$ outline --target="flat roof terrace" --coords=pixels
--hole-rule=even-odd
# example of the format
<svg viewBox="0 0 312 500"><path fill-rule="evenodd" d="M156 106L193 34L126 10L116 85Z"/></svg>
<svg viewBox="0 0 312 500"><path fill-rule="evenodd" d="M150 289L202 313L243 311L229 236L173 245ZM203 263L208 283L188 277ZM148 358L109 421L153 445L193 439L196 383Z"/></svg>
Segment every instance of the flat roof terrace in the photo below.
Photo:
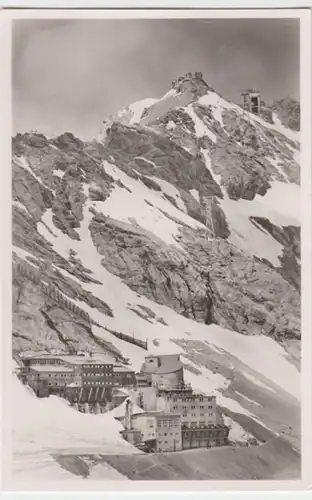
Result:
<svg viewBox="0 0 312 500"><path fill-rule="evenodd" d="M67 367L60 365L51 365L45 364L43 365L39 364L37 365L33 365L29 368L31 368L31 370L39 372L49 372L68 373L72 373L73 371L73 369L69 367Z"/></svg>

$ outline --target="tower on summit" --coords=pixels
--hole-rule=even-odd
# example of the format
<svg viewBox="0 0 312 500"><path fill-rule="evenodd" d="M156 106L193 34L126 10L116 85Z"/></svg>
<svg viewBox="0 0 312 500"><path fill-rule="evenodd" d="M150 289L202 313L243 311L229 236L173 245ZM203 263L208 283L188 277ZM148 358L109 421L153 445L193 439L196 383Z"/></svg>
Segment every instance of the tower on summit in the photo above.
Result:
<svg viewBox="0 0 312 500"><path fill-rule="evenodd" d="M241 93L241 94L243 98L243 105L244 109L255 114L259 115L261 111L261 97L260 92L252 89L248 89L242 92Z"/></svg>
<svg viewBox="0 0 312 500"><path fill-rule="evenodd" d="M185 76L181 76L172 82L172 88L176 90L178 93L186 91L191 91L195 97L199 97L206 94L208 90L213 90L203 79L203 73L198 71L194 73L188 72Z"/></svg>

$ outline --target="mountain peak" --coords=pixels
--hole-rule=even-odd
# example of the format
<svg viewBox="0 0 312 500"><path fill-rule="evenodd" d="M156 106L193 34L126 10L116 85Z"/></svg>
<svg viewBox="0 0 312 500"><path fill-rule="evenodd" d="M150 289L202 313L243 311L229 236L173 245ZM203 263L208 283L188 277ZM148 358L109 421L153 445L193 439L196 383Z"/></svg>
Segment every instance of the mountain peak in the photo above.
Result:
<svg viewBox="0 0 312 500"><path fill-rule="evenodd" d="M196 72L193 74L190 72L185 75L186 76L181 76L172 82L172 87L177 93L181 93L186 91L190 91L197 97L204 95L209 91L213 91L213 89L204 81L203 77L202 72Z"/></svg>

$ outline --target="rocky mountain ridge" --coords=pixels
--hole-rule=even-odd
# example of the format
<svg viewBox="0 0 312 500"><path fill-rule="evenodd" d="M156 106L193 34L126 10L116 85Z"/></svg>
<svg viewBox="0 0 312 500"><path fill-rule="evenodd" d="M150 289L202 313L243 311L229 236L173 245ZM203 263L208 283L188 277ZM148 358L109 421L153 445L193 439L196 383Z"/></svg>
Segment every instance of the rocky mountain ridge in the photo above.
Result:
<svg viewBox="0 0 312 500"><path fill-rule="evenodd" d="M299 184L299 139L287 129L273 126L220 97L197 75L195 81L179 82L160 100L150 100L150 106L132 105L134 110L139 108L139 116L126 125L124 118L107 126L96 141L85 143L68 133L51 140L40 134L18 134L13 141L13 242L20 259L22 250L30 253L25 259L47 259L75 279L84 282L98 282L96 278L73 253L68 260L59 255L48 240L38 232L38 223L45 226L44 217L49 213L52 226L45 228L53 234L53 225L71 240L80 240L79 232L87 202L91 218L89 228L91 239L107 270L136 292L159 304L168 305L179 314L207 324L214 323L241 333L270 335L277 339L300 338L300 229L298 221L272 211L272 219L262 210L252 209L252 200L258 202L274 191L274 186L292 188ZM150 224L144 224L125 212L115 217L116 208L124 197L131 202L139 186L143 209L157 219L159 228L156 232ZM257 235L266 246L273 245L280 248L279 255L271 259L249 247L249 231ZM88 294L87 303L110 315L111 307L97 297ZM230 220L242 201L249 203L250 213L239 213L239 224ZM81 287L76 283L74 297L80 297ZM115 196L114 207L110 212L109 205ZM165 239L166 225L171 226Z"/></svg>
<svg viewBox="0 0 312 500"><path fill-rule="evenodd" d="M285 126L274 111L271 122L248 112L217 94L198 74L175 82L162 99L148 99L132 105L106 120L100 133L93 141L85 142L68 132L52 139L38 133L19 134L12 139L13 307L13 352L33 349L57 352L104 351L113 361L127 364L138 371L147 352L179 352L185 368L185 378L195 389L217 396L220 409L244 432L259 437L283 432L285 424L292 426L288 437L293 447L299 448L300 413L298 404L300 357L300 137L297 131Z"/></svg>

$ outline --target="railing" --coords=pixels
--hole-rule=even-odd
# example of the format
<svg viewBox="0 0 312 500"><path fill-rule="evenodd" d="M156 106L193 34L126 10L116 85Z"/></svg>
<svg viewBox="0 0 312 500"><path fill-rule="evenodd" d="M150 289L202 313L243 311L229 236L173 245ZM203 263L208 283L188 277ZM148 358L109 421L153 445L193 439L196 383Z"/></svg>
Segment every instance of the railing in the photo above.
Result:
<svg viewBox="0 0 312 500"><path fill-rule="evenodd" d="M63 308L81 317L91 324L103 328L110 333L121 340L125 341L147 350L147 341L143 341L132 336L112 330L92 320L89 314L71 301L64 297L64 295L52 284L48 284L42 281L41 282L40 274L29 264L19 262L13 264L13 274L17 273L27 278L40 287L41 291L57 303Z"/></svg>
<svg viewBox="0 0 312 500"><path fill-rule="evenodd" d="M16 271L21 275L29 279L35 284L39 285L42 292L50 298L59 304L65 309L81 317L90 323L92 322L88 313L66 298L64 296L53 284L48 284L40 280L39 272L38 272L29 265L27 264L19 262L13 265L13 272Z"/></svg>
<svg viewBox="0 0 312 500"><path fill-rule="evenodd" d="M104 329L113 335L121 340L131 343L146 350L148 349L148 345L147 341L143 341L132 336L119 332L110 329L105 326L99 324L94 322L95 325L100 327Z"/></svg>

